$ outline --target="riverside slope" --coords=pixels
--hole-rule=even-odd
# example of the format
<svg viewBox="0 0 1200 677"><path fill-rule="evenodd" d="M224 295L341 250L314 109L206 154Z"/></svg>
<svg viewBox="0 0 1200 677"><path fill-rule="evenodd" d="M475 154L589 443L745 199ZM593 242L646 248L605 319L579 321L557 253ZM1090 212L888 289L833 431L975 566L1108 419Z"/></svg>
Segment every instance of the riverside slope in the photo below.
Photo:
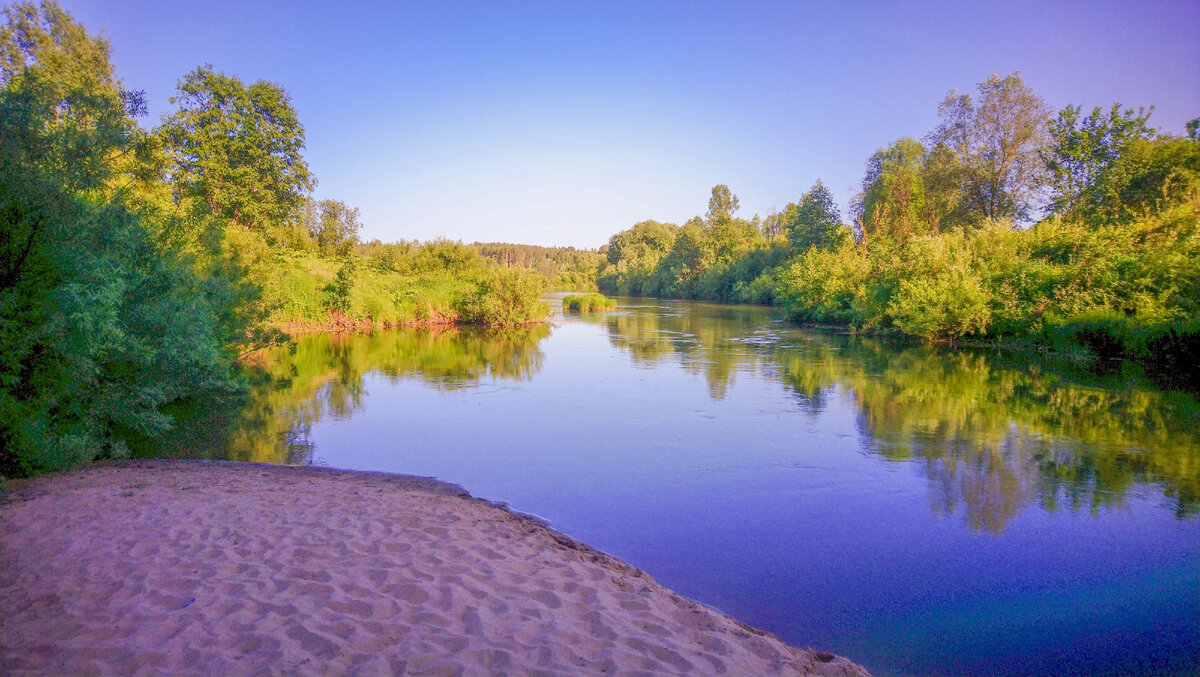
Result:
<svg viewBox="0 0 1200 677"><path fill-rule="evenodd" d="M0 674L175 674L186 675L317 674L496 675L866 675L866 670L842 657L795 647L662 587L638 569L450 484L426 478L312 468L201 461L139 461L106 464L22 482L6 490L0 520Z"/></svg>

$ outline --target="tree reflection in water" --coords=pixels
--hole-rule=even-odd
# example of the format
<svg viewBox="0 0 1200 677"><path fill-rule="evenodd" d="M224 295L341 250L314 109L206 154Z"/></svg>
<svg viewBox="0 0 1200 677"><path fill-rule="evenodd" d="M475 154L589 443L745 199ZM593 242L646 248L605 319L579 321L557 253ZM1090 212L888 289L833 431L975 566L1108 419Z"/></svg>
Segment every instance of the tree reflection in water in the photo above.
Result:
<svg viewBox="0 0 1200 677"><path fill-rule="evenodd" d="M1090 511L1121 507L1130 491L1147 484L1159 486L1180 518L1196 514L1200 505L1200 405L1193 395L1159 390L1138 377L1085 375L1035 358L917 345L894 345L877 340L795 329L766 308L671 302L638 301L624 304L620 312L572 319L603 327L610 343L642 369L672 363L705 380L710 398L725 399L739 374L753 374L788 389L803 415L815 418L833 404L853 407L862 450L891 463L918 463L928 479L931 509L946 516L961 512L974 530L1000 532L1025 506ZM292 350L267 351L256 359L248 395L237 403L191 403L175 433L152 451L157 455L219 458L275 463L305 463L313 461L312 425L323 419L347 417L364 405L366 374L380 375L392 381L416 379L448 392L473 387L486 379L530 380L541 370L544 358L539 344L551 333L549 326L520 329L393 330L371 334L320 334L300 337Z"/></svg>
<svg viewBox="0 0 1200 677"><path fill-rule="evenodd" d="M371 334L343 333L299 336L291 347L265 351L255 356L250 369L250 390L245 396L226 403L189 403L173 433L148 452L157 456L223 459L241 461L296 464L312 463L314 447L310 437L313 424L325 418L344 418L361 408L366 394L364 376L379 374L391 381L417 379L442 390L457 390L471 387L488 378L523 381L531 379L541 369L544 356L538 344L549 335L550 327L541 324L527 328L487 329L472 327L381 331Z"/></svg>
<svg viewBox="0 0 1200 677"><path fill-rule="evenodd" d="M1137 377L1087 375L1028 356L1003 356L968 350L951 351L925 345L895 345L872 339L814 332L786 327L768 309L676 303L662 309L636 304L602 318L612 344L643 365L670 360L705 378L711 398L723 399L738 373L756 373L778 381L795 394L800 410L815 418L833 397L850 397L858 416L860 437L866 450L889 461L920 463L930 481L931 509L949 515L961 509L973 529L999 532L1025 506L1035 502L1046 510L1120 507L1130 489L1143 484L1159 485L1180 517L1196 514L1200 505L1200 405L1191 394L1159 390Z"/></svg>

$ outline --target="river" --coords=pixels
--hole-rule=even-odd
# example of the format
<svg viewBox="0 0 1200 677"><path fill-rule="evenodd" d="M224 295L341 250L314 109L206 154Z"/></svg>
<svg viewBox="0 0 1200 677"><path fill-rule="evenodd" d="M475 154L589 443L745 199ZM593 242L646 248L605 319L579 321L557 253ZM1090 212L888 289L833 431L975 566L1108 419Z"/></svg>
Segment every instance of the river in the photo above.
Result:
<svg viewBox="0 0 1200 677"><path fill-rule="evenodd" d="M554 325L517 330L445 329L302 336L293 351L279 350L261 356L248 401L236 409L207 408L190 419L159 453L436 476L549 521L554 528L632 563L665 585L796 644L844 654L878 674L1195 674L1200 665L1200 403L1193 395L1159 390L1125 368L1097 377L1019 356L883 342L795 328L769 308L623 298L617 312L559 317Z"/></svg>

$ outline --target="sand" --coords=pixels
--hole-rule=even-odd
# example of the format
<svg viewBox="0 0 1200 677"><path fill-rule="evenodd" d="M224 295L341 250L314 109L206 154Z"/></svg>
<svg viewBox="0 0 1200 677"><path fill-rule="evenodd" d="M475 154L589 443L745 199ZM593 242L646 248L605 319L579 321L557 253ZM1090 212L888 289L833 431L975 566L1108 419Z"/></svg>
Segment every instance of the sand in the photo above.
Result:
<svg viewBox="0 0 1200 677"><path fill-rule="evenodd" d="M470 496L461 488L431 479L315 468L193 461L138 461L106 464L8 485L0 511L0 673L67 675L386 675L865 675L863 668L832 654L797 648L660 586L640 570L546 528L533 519Z"/></svg>

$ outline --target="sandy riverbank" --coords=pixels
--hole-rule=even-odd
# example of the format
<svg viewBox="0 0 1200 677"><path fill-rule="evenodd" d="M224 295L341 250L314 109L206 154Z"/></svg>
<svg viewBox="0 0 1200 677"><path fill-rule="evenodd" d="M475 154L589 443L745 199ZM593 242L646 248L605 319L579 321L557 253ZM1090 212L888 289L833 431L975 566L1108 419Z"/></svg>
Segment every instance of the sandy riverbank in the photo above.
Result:
<svg viewBox="0 0 1200 677"><path fill-rule="evenodd" d="M520 516L468 495L458 487L428 479L310 468L185 461L143 461L104 465L23 482L4 492L0 523L0 674L268 674L559 675L597 674L866 675L844 658L793 647L662 587L639 570Z"/></svg>

